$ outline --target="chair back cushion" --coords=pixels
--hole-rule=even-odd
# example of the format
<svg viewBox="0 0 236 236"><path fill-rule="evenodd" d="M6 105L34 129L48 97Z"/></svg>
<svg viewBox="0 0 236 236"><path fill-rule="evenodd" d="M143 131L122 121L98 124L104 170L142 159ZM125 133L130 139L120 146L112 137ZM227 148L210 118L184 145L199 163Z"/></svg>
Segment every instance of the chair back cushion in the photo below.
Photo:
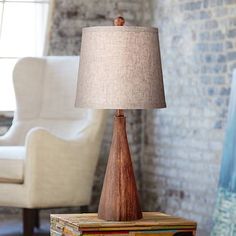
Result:
<svg viewBox="0 0 236 236"><path fill-rule="evenodd" d="M82 119L85 113L75 107L75 102L77 82L77 78L79 63L79 57L72 56L70 57L55 57L33 58L26 58L22 59L16 64L13 75L17 108L15 116L16 120L29 119Z"/></svg>

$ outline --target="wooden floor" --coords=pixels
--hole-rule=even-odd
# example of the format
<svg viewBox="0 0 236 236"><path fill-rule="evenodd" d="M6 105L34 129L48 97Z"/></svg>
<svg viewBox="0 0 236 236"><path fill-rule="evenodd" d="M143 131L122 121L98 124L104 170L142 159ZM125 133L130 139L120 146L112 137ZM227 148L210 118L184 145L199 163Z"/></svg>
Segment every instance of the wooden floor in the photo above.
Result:
<svg viewBox="0 0 236 236"><path fill-rule="evenodd" d="M22 229L22 225L21 218L19 217L15 218L11 217L10 219L9 217L6 219L0 219L0 236L23 236ZM49 220L47 219L42 219L41 221L41 225L40 230L35 229L35 236L49 236Z"/></svg>

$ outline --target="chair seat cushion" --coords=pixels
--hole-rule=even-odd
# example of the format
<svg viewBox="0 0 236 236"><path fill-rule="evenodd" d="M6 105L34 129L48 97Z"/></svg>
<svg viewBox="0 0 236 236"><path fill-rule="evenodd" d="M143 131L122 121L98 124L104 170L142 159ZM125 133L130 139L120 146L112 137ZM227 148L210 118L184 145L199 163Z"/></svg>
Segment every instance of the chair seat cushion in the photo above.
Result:
<svg viewBox="0 0 236 236"><path fill-rule="evenodd" d="M24 167L25 151L25 147L21 146L0 146L0 183L23 183L24 175Z"/></svg>

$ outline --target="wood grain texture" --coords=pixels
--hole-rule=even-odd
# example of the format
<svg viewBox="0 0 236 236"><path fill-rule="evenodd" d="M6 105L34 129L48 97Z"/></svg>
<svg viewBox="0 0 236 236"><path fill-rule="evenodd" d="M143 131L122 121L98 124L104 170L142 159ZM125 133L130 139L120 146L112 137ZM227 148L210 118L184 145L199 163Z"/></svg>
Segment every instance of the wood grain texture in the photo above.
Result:
<svg viewBox="0 0 236 236"><path fill-rule="evenodd" d="M98 212L98 217L105 220L112 221L128 221L140 219L142 218L142 214L137 190L135 178L133 170L131 157L127 138L126 129L126 119L123 114L124 111L118 110L114 118L114 125L112 142L103 186Z"/></svg>
<svg viewBox="0 0 236 236"><path fill-rule="evenodd" d="M51 235L54 236L60 235L77 236L78 234L90 236L94 235L101 236L112 235L116 236L120 235L125 236L138 236L145 235L149 236L153 235L166 236L194 236L196 231L196 222L191 221L181 218L172 216L158 212L143 212L143 218L139 220L135 221L108 221L99 219L97 213L79 214L69 214L51 215Z"/></svg>

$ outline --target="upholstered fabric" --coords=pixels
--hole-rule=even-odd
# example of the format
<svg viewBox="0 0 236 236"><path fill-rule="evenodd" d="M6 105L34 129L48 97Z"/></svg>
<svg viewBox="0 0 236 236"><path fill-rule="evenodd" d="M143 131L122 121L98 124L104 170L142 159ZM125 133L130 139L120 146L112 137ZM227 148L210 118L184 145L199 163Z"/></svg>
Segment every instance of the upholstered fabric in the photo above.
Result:
<svg viewBox="0 0 236 236"><path fill-rule="evenodd" d="M83 29L82 35L81 54L78 87L78 92L76 104L80 107L86 107L101 109L145 109L162 108L166 107L162 74L158 32L156 28L147 27L125 26L120 27L108 26L100 26L98 27L88 27Z"/></svg>
<svg viewBox="0 0 236 236"><path fill-rule="evenodd" d="M17 104L17 109L15 113L13 124L5 136L0 137L0 149L6 158L22 158L22 172L14 172L15 176L11 175L12 180L4 184L0 177L0 206L7 206L27 208L61 207L87 205L90 201L94 175L100 148L106 115L104 111L100 110L79 109L74 106L75 102L79 57L46 57L44 58L26 58L22 59L16 64L13 75L14 84ZM18 148L22 150L22 155L12 154L15 148L11 146L23 146ZM17 184L14 177L19 181Z"/></svg>
<svg viewBox="0 0 236 236"><path fill-rule="evenodd" d="M0 182L7 183L23 183L24 169L25 148L26 147L18 146L2 146L4 147L0 147Z"/></svg>

